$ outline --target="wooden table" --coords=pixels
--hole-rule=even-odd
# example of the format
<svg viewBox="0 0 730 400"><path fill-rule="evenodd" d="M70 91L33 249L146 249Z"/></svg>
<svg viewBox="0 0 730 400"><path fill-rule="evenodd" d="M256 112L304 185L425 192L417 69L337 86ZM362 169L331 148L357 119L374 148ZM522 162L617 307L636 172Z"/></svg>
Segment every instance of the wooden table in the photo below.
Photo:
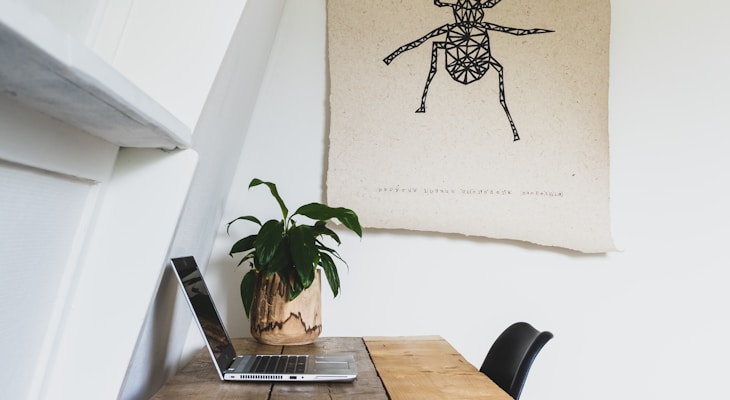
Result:
<svg viewBox="0 0 730 400"><path fill-rule="evenodd" d="M318 338L315 343L303 346L271 346L259 344L250 338L233 339L234 346L239 354L248 353L292 354L353 353L357 364L358 378L352 383L309 383L273 382L261 383L220 381L207 350L203 349L156 394L152 399L230 399L265 400L305 399L352 400L364 399L371 400L458 400L465 399L512 400L512 398L461 356L447 341L437 336L419 337L372 337Z"/></svg>

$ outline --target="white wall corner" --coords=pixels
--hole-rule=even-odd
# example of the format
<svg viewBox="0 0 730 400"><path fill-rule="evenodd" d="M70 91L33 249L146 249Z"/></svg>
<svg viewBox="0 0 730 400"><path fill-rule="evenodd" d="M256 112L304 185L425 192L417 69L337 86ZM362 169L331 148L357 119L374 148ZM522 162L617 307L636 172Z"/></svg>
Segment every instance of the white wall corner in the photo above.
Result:
<svg viewBox="0 0 730 400"><path fill-rule="evenodd" d="M90 233L90 240L80 266L76 292L69 303L68 317L57 340L56 353L51 355L48 371L41 397L45 398L108 399L117 397L148 308L167 258L171 242L197 166L198 156L194 150L179 150L170 152L154 149L138 149L126 148L120 150L114 170Z"/></svg>
<svg viewBox="0 0 730 400"><path fill-rule="evenodd" d="M268 67L270 56L286 1L282 0L248 0L219 69L194 134L193 149L198 152L200 159L185 208L181 217L170 252L171 257L194 255L204 273L207 269L215 240L221 233L223 208L230 189L248 131L251 118L260 96L259 91ZM144 329L139 338L119 399L149 398L189 357L191 348L199 349L202 343L198 330L189 330L191 317L187 304L175 295L179 292L176 280L167 273L161 281L147 315Z"/></svg>

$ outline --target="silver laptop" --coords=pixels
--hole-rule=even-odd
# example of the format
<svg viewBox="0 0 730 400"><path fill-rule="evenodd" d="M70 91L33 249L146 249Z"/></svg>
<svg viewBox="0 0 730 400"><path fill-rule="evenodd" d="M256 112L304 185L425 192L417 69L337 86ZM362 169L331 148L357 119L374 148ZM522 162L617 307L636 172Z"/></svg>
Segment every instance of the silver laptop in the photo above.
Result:
<svg viewBox="0 0 730 400"><path fill-rule="evenodd" d="M293 355L267 354L236 355L231 341L222 323L196 262L192 256L171 259L173 269L192 311L198 327L203 336L220 378L224 380L243 381L353 381L357 374L354 358L352 354Z"/></svg>

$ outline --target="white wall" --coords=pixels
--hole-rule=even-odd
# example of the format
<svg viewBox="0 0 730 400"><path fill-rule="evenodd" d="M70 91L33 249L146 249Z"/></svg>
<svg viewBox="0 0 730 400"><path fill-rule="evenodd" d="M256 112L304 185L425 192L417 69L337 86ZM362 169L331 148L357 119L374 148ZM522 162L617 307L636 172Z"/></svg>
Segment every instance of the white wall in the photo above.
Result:
<svg viewBox="0 0 730 400"><path fill-rule="evenodd" d="M172 113L191 130L195 128L236 24L247 0L216 0L213 7L209 2L191 0L0 0L0 5L4 2L20 4L45 17L87 46Z"/></svg>
<svg viewBox="0 0 730 400"><path fill-rule="evenodd" d="M99 0L98 27L91 31L87 40L90 46L107 61L170 111L192 130L195 128L236 25L247 0L217 0L213 3L196 0Z"/></svg>
<svg viewBox="0 0 730 400"><path fill-rule="evenodd" d="M10 99L0 95L0 228L0 269L4 277L0 282L0 316L5 322L0 329L0 384L5 398L33 398L34 384L46 376L46 372L38 368L39 360L52 358L56 335L62 327L61 315L80 263L82 243L92 218L94 206L110 176L118 147L21 105Z"/></svg>
<svg viewBox="0 0 730 400"><path fill-rule="evenodd" d="M66 0L62 1L56 0L3 0L3 1L15 3L22 3L32 10L46 16L65 31L83 42L94 30L95 22L99 9L108 0Z"/></svg>
<svg viewBox="0 0 730 400"><path fill-rule="evenodd" d="M7 278L1 285L7 301L0 311L3 319L16 321L0 331L4 344L1 369L5 398L143 398L171 372L163 351L169 346L172 360L177 361L181 340L170 339L169 325L176 321L163 299L174 298L175 291L154 290L159 287L170 287L163 274L166 259L172 253L194 254L204 260L209 253L256 97L283 5L281 0L224 0L212 6L205 2L158 0L152 1L70 0L61 5L45 0L0 0L0 8L19 6L33 10L93 49L195 131L191 150L123 149L0 97L0 179L13 189L2 195L1 226L9 228L1 250L13 252L2 266ZM220 66L240 17L242 28L237 30L232 50ZM24 166L43 169L36 174L54 179L37 179ZM158 294L145 321L153 292ZM30 331L20 336L10 325ZM160 328L163 333L150 337L148 331ZM161 368L150 369L150 355Z"/></svg>
<svg viewBox="0 0 730 400"><path fill-rule="evenodd" d="M343 295L333 300L325 293L323 336L441 334L475 364L479 364L494 338L511 322L525 320L556 334L535 363L522 399L584 400L713 398L726 391L724 384L730 349L725 333L730 326L726 244L730 222L726 173L729 169L730 122L728 114L730 56L725 50L730 6L718 0L699 0L692 3L654 0L614 0L612 13L610 102L611 188L614 237L621 251L604 255L583 255L519 243L437 234L368 230L361 241L344 232L341 253L351 266L342 276ZM232 336L248 335L248 326L238 296L238 280L243 273L226 254L236 238L250 232L241 224L234 237L225 236L223 223L244 213L275 216L278 209L265 192L245 189L252 176L275 181L290 208L308 201L324 199L327 117L325 0L288 1L253 119L206 275Z"/></svg>
<svg viewBox="0 0 730 400"><path fill-rule="evenodd" d="M219 225L226 197L232 182L235 169L267 65L271 48L285 0L248 0L231 39L194 132L193 148L199 155L198 166L169 253L170 257L193 255L199 261L204 272ZM179 361L185 361L203 345L198 336L193 339L193 344L185 345L192 314L180 296L178 284L167 268L162 274L156 294L147 313L119 399L144 399L154 393L175 370Z"/></svg>

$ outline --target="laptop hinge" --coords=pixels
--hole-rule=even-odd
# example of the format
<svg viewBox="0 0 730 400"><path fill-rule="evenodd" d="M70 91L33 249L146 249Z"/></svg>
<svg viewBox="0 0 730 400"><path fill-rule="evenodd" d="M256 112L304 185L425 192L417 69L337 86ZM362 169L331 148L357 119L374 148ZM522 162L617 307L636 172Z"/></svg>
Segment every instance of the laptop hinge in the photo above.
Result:
<svg viewBox="0 0 730 400"><path fill-rule="evenodd" d="M230 366L227 370L226 372L233 371L238 371L239 369L240 364L244 362L244 358L246 357L239 356L235 358Z"/></svg>

